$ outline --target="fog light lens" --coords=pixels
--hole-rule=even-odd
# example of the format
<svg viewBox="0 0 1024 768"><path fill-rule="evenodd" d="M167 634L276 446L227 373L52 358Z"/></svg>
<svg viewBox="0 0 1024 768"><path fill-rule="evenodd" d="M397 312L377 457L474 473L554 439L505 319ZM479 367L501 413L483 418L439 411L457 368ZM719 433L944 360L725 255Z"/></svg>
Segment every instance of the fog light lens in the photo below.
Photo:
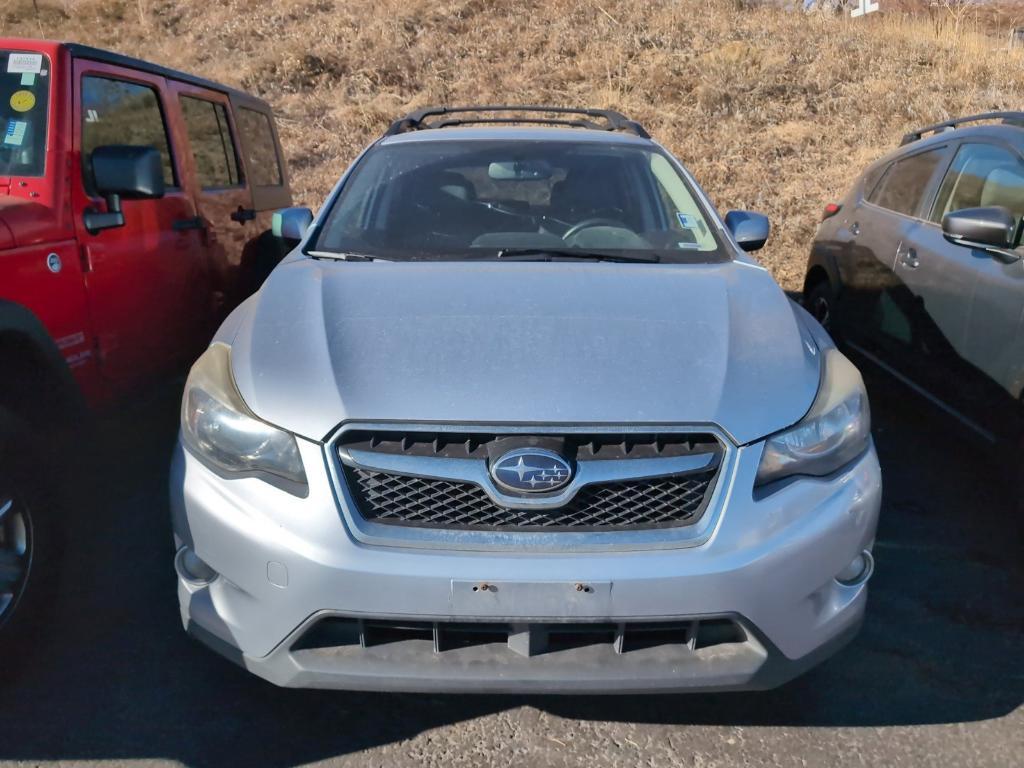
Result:
<svg viewBox="0 0 1024 768"><path fill-rule="evenodd" d="M860 553L841 571L835 577L836 581L845 586L855 586L864 583L872 575L874 566L873 556L869 550L865 550Z"/></svg>
<svg viewBox="0 0 1024 768"><path fill-rule="evenodd" d="M189 547L183 547L176 556L176 569L183 579L192 583L202 585L209 584L218 576L217 572L202 560Z"/></svg>

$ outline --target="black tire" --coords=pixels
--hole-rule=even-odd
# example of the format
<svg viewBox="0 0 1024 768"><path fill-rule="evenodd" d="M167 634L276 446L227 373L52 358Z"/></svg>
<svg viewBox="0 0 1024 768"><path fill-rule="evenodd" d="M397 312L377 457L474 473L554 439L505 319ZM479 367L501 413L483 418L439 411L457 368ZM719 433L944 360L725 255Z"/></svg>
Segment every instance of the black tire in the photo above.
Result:
<svg viewBox="0 0 1024 768"><path fill-rule="evenodd" d="M828 332L838 344L841 340L837 327L835 311L836 307L836 296L828 280L823 279L813 284L804 296L804 307Z"/></svg>
<svg viewBox="0 0 1024 768"><path fill-rule="evenodd" d="M27 428L14 417L0 409L0 511L4 512L0 524L0 661L0 685L20 668L28 653L38 650L54 629L48 620L57 594L58 570L61 559L57 524L59 495L52 486L55 464L38 445Z"/></svg>

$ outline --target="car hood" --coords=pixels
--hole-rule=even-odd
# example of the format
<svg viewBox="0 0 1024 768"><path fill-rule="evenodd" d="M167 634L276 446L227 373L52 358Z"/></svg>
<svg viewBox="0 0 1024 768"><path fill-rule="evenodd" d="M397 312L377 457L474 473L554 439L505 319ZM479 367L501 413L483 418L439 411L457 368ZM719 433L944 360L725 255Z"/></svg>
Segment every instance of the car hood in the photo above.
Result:
<svg viewBox="0 0 1024 768"><path fill-rule="evenodd" d="M818 349L784 293L762 268L738 262L704 265L549 262L346 262L300 258L284 262L231 322L232 367L240 393L255 414L273 424L318 441L347 421L500 424L715 424L740 444L749 442L795 423L810 409L820 378Z"/></svg>

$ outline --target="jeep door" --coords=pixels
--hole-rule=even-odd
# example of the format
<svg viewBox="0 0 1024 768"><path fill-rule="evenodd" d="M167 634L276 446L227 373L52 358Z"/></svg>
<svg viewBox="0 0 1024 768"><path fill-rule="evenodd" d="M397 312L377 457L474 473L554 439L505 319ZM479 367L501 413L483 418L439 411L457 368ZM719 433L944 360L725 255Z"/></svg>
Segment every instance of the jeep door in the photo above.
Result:
<svg viewBox="0 0 1024 768"><path fill-rule="evenodd" d="M210 333L234 306L252 290L243 290L243 263L249 243L259 237L251 190L242 169L237 129L234 123L228 98L225 94L178 81L168 81L181 115L186 140L185 165L188 171L185 187L193 197L203 226L211 281Z"/></svg>
<svg viewBox="0 0 1024 768"><path fill-rule="evenodd" d="M897 274L913 295L922 315L920 321L926 347L922 360L928 366L914 373L917 381L992 438L1011 428L1024 367L1024 348L1020 335L1021 315L1024 310L1024 267L1019 260L1009 264L982 250L952 244L943 237L940 223L944 214L967 208L998 205L1008 208L1020 222L1024 212L1024 161L1015 149L997 142L972 140L960 144L928 212L927 220L916 223L907 236L914 252L896 263Z"/></svg>
<svg viewBox="0 0 1024 768"><path fill-rule="evenodd" d="M948 146L941 146L899 158L890 165L867 196L852 227L857 231L856 241L852 248L858 262L882 266L885 272L877 275L878 285L861 307L859 338L853 340L889 367L905 375L916 369L924 346L919 325L919 311L913 295L899 278L898 262L906 257L911 233L918 224L924 200L931 200L936 179L949 154Z"/></svg>
<svg viewBox="0 0 1024 768"><path fill-rule="evenodd" d="M80 243L90 312L97 335L101 373L120 391L177 367L194 355L201 343L209 293L203 241L193 197L182 187L181 138L179 126L170 119L164 78L123 67L76 58L74 66L74 95L72 201L77 237ZM84 227L83 214L87 208L103 211L107 205L96 192L90 168L90 152L103 145L138 145L155 147L162 156L166 191L161 199L123 200L124 225L92 233Z"/></svg>

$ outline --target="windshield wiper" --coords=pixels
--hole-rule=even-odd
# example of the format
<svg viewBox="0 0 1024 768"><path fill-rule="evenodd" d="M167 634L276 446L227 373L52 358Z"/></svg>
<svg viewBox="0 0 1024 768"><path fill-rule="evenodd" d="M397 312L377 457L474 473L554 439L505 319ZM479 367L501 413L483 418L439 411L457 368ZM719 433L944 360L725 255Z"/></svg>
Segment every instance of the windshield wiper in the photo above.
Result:
<svg viewBox="0 0 1024 768"><path fill-rule="evenodd" d="M308 251L307 255L317 258L327 258L346 261L374 261L379 259L380 257L362 254L346 252L337 252L317 251Z"/></svg>
<svg viewBox="0 0 1024 768"><path fill-rule="evenodd" d="M506 248L498 251L496 258L506 260L539 261L549 261L559 258L579 259L618 262L658 263L662 259L656 254L642 255L583 250L572 248L542 248Z"/></svg>

